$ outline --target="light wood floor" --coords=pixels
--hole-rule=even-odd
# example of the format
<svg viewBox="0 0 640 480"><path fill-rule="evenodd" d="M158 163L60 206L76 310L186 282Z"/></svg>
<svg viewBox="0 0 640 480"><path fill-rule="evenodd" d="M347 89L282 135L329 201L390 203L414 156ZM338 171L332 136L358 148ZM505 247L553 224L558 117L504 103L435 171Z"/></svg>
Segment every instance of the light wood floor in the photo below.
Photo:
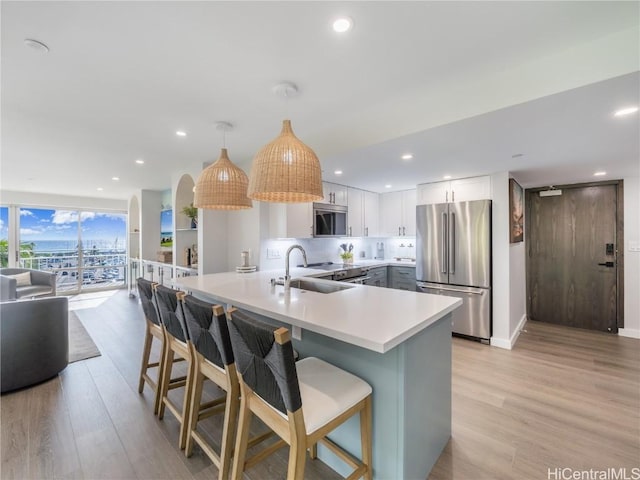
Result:
<svg viewBox="0 0 640 480"><path fill-rule="evenodd" d="M547 479L547 468L603 469L610 467L640 467L640 341L615 336L530 322L512 352L458 339L453 340L453 436L428 479ZM0 479L214 479L218 471L197 447L189 460L177 447L178 424L169 411L162 422L152 415L149 389L142 396L136 392L144 327L138 303L124 291L104 292L81 296L71 303L103 356L71 364L58 377L37 386L0 397L1 451ZM248 471L246 479L280 479L285 477L287 449L282 449L278 454ZM307 461L306 479L332 479L340 477L319 461ZM217 417L205 425L213 438L219 438L221 422Z"/></svg>

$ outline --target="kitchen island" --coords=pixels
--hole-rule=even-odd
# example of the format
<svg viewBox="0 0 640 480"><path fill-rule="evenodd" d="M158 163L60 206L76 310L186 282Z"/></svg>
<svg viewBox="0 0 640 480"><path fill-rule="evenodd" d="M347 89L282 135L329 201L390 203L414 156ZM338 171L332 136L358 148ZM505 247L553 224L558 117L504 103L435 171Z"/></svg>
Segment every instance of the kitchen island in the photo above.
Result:
<svg viewBox="0 0 640 480"><path fill-rule="evenodd" d="M176 279L176 285L206 300L249 310L264 320L291 328L294 345L302 357L317 356L366 380L373 387L373 472L376 479L425 479L451 435L451 312L461 304L461 300L449 297L315 279L308 277L323 274L317 269L295 268L291 273L294 278L306 277L309 288L319 290L340 289L329 293L292 288L285 294L283 286L272 286L270 280L282 275L283 271L270 271L245 274L223 273ZM353 454L360 458L359 422L353 417L329 436ZM345 465L319 446L318 451L319 458L343 475L350 473Z"/></svg>

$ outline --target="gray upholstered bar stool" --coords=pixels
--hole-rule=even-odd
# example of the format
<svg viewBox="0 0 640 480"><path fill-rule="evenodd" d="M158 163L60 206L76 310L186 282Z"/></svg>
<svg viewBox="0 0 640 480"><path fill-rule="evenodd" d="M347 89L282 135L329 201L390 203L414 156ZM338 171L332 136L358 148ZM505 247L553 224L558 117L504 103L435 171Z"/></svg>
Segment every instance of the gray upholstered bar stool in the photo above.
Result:
<svg viewBox="0 0 640 480"><path fill-rule="evenodd" d="M230 341L224 308L198 299L190 295L181 296L178 312L187 328L192 352L192 362L193 368L191 401L185 452L187 457L191 456L195 441L219 469L218 479L226 480L229 476L236 429L239 404L239 388ZM218 413L224 413L224 417L220 453L218 454L204 436L198 430L198 422ZM226 393L210 402L202 403L203 386L205 379L209 379Z"/></svg>
<svg viewBox="0 0 640 480"><path fill-rule="evenodd" d="M157 284L154 288L154 296L165 336L165 343L161 384L161 392L158 413L158 418L163 419L166 406L176 418L180 424L179 445L181 449L185 448L187 435L191 389L192 363L191 350L187 343L188 335L178 316L179 297L185 293ZM187 375L176 379L171 378L176 355L187 362ZM168 396L169 390L185 386L182 405L176 405Z"/></svg>
<svg viewBox="0 0 640 480"><path fill-rule="evenodd" d="M233 480L240 480L244 471L252 465L245 461L249 429L252 414L256 415L282 439L273 446L287 443L290 447L287 476L288 480L303 480L307 449L311 449L311 457L315 458L315 446L319 441L354 469L349 479L364 478L372 480L372 412L371 387L363 380L318 358L310 357L295 362L289 333L286 328L277 328L259 321L246 312L230 309L228 313L228 325L239 379L241 394L239 421L234 456L232 476ZM325 436L354 415L360 413L362 461L356 459ZM274 452L276 448L266 447Z"/></svg>
<svg viewBox="0 0 640 480"><path fill-rule="evenodd" d="M159 408L160 392L160 384L162 368L162 360L164 356L164 334L153 298L153 286L157 284L142 278L137 279L138 290L146 325L141 367L139 379L139 393L143 392L145 382L150 386L154 394L154 414L157 414ZM152 346L154 338L160 342L160 355L157 362L150 362ZM157 367L157 374L155 379L150 376L148 370Z"/></svg>

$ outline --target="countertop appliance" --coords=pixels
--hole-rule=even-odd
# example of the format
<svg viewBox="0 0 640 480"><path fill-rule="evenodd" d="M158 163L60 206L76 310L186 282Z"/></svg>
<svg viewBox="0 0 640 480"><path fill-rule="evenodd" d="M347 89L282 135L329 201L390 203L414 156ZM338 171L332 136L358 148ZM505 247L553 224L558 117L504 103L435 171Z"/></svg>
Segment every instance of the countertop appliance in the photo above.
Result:
<svg viewBox="0 0 640 480"><path fill-rule="evenodd" d="M340 205L317 203L313 203L313 237L326 237L347 236L347 207Z"/></svg>
<svg viewBox="0 0 640 480"><path fill-rule="evenodd" d="M339 281L349 283L362 284L369 279L368 272L370 268L369 266L354 264L347 265L343 264L336 264L332 262L309 263L307 268L314 268L331 271L332 272L317 278ZM297 265L300 267L303 265Z"/></svg>
<svg viewBox="0 0 640 480"><path fill-rule="evenodd" d="M420 205L416 207L417 249L416 275L417 291L463 298L463 305L452 313L453 333L475 338L487 343L491 337L492 321L491 288L492 282L491 221L491 200L474 201L426 205Z"/></svg>

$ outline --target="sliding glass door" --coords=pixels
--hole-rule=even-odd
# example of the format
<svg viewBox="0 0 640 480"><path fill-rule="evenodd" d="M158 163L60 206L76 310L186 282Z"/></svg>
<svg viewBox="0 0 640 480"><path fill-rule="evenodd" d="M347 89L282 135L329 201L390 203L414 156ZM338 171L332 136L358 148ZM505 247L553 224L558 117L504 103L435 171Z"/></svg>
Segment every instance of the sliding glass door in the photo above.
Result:
<svg viewBox="0 0 640 480"><path fill-rule="evenodd" d="M56 272L57 278L57 291L63 294L76 293L82 291L109 288L118 288L125 285L126 247L124 239L126 234L126 214L86 211L28 208L21 207L19 211L20 223L20 242L19 264L23 267Z"/></svg>

